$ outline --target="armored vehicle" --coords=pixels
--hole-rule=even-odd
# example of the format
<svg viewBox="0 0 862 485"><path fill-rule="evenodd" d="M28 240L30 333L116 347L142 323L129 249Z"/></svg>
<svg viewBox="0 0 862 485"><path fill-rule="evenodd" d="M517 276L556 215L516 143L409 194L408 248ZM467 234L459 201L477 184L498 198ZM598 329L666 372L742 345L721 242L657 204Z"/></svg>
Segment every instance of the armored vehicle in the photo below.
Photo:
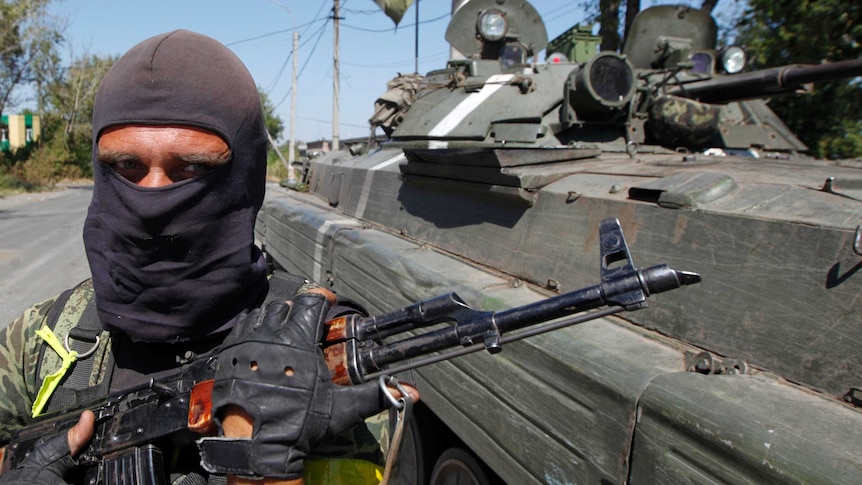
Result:
<svg viewBox="0 0 862 485"><path fill-rule="evenodd" d="M862 483L862 352L862 293L862 164L859 160L825 161L804 156L805 146L767 106L768 97L804 90L809 82L861 75L862 61L745 71L743 51L716 45L716 24L706 11L663 5L639 12L622 52L599 52L584 60L569 60L566 52L550 52L546 63L534 61L549 41L537 10L524 0L470 0L454 13L445 38L465 56L423 76L395 78L371 120L389 135L379 147L331 152L309 161L306 192L274 189L260 217L257 232L274 264L318 281L380 313L454 290L473 308L500 310L594 284L599 280L599 222L610 216L619 219L636 265L667 264L702 275L702 283L651 298L649 309L600 318L501 346L500 354L476 353L419 368L409 375L423 394L413 429L400 458L412 483L676 484Z"/></svg>

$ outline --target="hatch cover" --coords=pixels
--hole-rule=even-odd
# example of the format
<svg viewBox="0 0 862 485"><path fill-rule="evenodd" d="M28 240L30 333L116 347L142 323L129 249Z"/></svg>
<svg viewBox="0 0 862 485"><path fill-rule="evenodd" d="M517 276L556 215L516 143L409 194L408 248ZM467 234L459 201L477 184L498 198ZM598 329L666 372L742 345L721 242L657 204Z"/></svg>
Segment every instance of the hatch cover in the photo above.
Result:
<svg viewBox="0 0 862 485"><path fill-rule="evenodd" d="M653 180L633 186L629 189L629 197L636 200L656 203L663 207L676 208L697 208L702 205L716 200L735 190L737 185L733 178L726 174L711 172L702 172L695 174L682 173Z"/></svg>

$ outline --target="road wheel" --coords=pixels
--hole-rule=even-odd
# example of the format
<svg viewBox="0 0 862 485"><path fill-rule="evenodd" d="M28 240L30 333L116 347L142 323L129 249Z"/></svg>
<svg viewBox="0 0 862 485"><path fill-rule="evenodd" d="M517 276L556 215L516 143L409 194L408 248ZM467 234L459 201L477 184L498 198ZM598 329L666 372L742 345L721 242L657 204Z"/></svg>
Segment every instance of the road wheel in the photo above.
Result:
<svg viewBox="0 0 862 485"><path fill-rule="evenodd" d="M490 485L491 483L482 465L476 457L470 452L461 448L454 447L448 449L441 454L434 467L429 485Z"/></svg>

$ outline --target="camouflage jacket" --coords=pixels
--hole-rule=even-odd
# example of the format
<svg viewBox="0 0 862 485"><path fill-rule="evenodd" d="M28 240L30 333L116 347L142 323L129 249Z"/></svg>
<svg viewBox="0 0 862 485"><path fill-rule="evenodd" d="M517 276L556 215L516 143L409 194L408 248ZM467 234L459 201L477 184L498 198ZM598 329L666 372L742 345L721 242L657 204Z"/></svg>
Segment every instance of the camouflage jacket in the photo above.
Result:
<svg viewBox="0 0 862 485"><path fill-rule="evenodd" d="M49 312L58 298L54 297L38 304L25 311L22 316L0 331L0 446L5 445L11 438L17 429L33 421L31 409L44 377L60 367L60 357L51 350L43 350L46 346L44 340L36 334L37 330L47 324ZM70 295L54 327L57 334L64 338L69 329L76 325L85 307L93 296L92 283L88 280L79 285ZM95 385L102 381L106 373L107 354L110 347L110 334L103 331L98 350L91 358L96 362L90 384ZM38 365L42 357L42 366Z"/></svg>
<svg viewBox="0 0 862 485"><path fill-rule="evenodd" d="M52 298L32 307L12 323L0 331L0 445L6 445L16 430L30 422L31 406L41 383L37 382L36 369L41 341L35 333L47 316L47 312L56 299Z"/></svg>

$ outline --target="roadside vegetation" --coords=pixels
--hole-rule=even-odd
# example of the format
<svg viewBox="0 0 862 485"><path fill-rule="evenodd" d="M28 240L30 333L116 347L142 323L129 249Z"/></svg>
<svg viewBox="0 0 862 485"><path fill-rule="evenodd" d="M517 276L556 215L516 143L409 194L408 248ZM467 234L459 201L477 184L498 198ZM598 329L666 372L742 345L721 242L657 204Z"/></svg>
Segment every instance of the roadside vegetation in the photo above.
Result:
<svg viewBox="0 0 862 485"><path fill-rule="evenodd" d="M49 190L60 183L91 180L92 111L95 93L101 80L118 56L104 57L71 51L72 42L63 36L67 20L52 15L50 8L53 0L0 0L0 114L30 114L39 116L41 125L40 135L37 143L9 151L0 151L0 197L16 193ZM262 93L261 98L267 118L266 123L272 137L277 140L283 131L283 123L275 114L269 99ZM270 157L274 178L287 174L286 169L273 152ZM61 49L69 49L67 57L61 56ZM19 110L24 105L36 108Z"/></svg>
<svg viewBox="0 0 862 485"><path fill-rule="evenodd" d="M0 0L0 115L10 113L39 115L41 122L40 139L31 146L11 151L0 151L0 195L48 189L61 182L85 180L91 177L91 119L94 95L100 81L116 58L73 52L71 39L63 37L68 20L53 15L50 7L54 0ZM711 10L718 14L724 37L746 47L755 68L763 68L792 63L817 63L862 57L862 7L857 0L822 0L814 3L787 0L689 0L690 7ZM824 158L862 158L862 79L819 85L812 95L772 99L771 106L810 148L810 154ZM602 22L603 47L617 49L625 35L625 29L641 6L641 0L582 0L581 4L595 21ZM285 127L265 93L260 93L267 119L267 126L273 139L278 140ZM270 147L269 178L276 181L287 177L287 167ZM36 106L23 111L22 106Z"/></svg>

